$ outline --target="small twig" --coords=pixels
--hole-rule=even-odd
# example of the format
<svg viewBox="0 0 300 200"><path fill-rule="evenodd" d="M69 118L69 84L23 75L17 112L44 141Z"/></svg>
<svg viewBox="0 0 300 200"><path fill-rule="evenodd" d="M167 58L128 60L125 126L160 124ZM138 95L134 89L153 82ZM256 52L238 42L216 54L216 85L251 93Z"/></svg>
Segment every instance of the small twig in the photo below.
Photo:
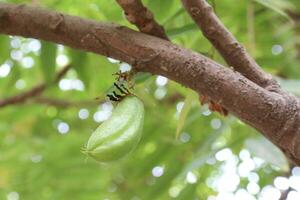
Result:
<svg viewBox="0 0 300 200"><path fill-rule="evenodd" d="M214 46L222 56L229 66L231 66L236 70L255 83L264 88L270 88L274 89L279 88L278 83L273 79L271 75L265 73L251 56L247 52L244 47L240 44L234 36L223 24L214 12L212 7L204 0L182 0L183 5L190 15L194 20L202 31L205 36Z"/></svg>
<svg viewBox="0 0 300 200"><path fill-rule="evenodd" d="M152 13L149 9L142 4L141 0L129 0L131 1L125 0L116 0L118 3L123 9L125 13L127 20L131 23L137 26L140 31L144 33L164 39L169 40L163 27L156 22Z"/></svg>
<svg viewBox="0 0 300 200"><path fill-rule="evenodd" d="M52 85L58 82L66 73L70 68L70 65L67 65L58 73L55 79L52 83L48 84L46 83L42 83L36 86L29 90L16 95L11 97L5 98L7 99L0 100L0 107L4 107L8 105L14 104L18 104L23 103L29 99L37 96L41 94L47 87Z"/></svg>
<svg viewBox="0 0 300 200"><path fill-rule="evenodd" d="M104 100L102 101L91 100L79 101L70 101L61 99L57 99L48 97L36 97L35 99L34 97L32 101L29 101L33 103L44 104L49 105L62 108L73 107L91 106L94 106L100 103L104 102Z"/></svg>
<svg viewBox="0 0 300 200"><path fill-rule="evenodd" d="M141 0L116 0L123 9L128 20L128 21L137 26L140 31L147 34L151 35L156 36L169 41L170 40L167 36L165 31L163 27L156 22L151 11L142 4ZM208 103L210 108L212 108L212 111L216 111L220 113L220 114L225 115L223 114L227 115L228 111L220 105L211 100ZM212 48L212 55L214 55L214 48ZM158 53L158 54L153 56L154 59L160 53ZM136 64L138 65L143 64L140 62ZM207 96L203 96L202 98L208 98ZM225 112L219 112L221 110L220 109ZM214 4L214 8L215 10L215 6Z"/></svg>

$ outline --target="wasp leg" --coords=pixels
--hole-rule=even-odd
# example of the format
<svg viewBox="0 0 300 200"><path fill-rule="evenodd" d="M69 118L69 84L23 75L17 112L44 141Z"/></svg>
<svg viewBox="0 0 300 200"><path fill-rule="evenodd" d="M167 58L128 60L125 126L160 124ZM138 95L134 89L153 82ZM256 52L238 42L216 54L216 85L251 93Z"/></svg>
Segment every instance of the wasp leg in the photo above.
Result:
<svg viewBox="0 0 300 200"><path fill-rule="evenodd" d="M121 84L122 89L124 89L126 91L127 95L131 94L131 92L123 85L125 84Z"/></svg>
<svg viewBox="0 0 300 200"><path fill-rule="evenodd" d="M114 91L113 90L113 94L116 98L121 99L125 96L123 96L118 94Z"/></svg>
<svg viewBox="0 0 300 200"><path fill-rule="evenodd" d="M108 94L105 96L110 97L108 98L112 101L117 101L115 102L119 101L119 99L113 95Z"/></svg>

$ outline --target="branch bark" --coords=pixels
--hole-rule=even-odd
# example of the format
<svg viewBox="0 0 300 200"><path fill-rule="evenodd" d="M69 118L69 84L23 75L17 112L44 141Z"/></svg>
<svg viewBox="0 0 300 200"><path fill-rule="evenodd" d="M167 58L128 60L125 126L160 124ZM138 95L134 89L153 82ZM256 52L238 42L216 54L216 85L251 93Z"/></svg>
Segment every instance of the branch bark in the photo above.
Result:
<svg viewBox="0 0 300 200"><path fill-rule="evenodd" d="M141 0L116 0L121 7L122 7L125 12L125 15L128 21L137 26L140 31L147 34L162 38L163 39L169 40L167 36L163 27L156 22L152 13L149 9L142 4Z"/></svg>
<svg viewBox="0 0 300 200"><path fill-rule="evenodd" d="M152 13L149 9L142 4L141 0L116 0L123 9L128 20L128 21L137 26L140 31L141 32L161 38L170 41L170 40L167 36L163 27L156 22ZM208 103L209 107L210 110L214 112L214 111L218 112L222 115L226 116L229 112L227 110L217 103L213 101L206 96L200 96L200 98L199 99L202 105ZM148 28L143 28L145 27L150 27Z"/></svg>
<svg viewBox="0 0 300 200"><path fill-rule="evenodd" d="M254 82L260 86L266 88L270 90L277 91L279 87L275 80L272 79L272 76L264 72L259 66L253 58L249 55L245 49L237 40L230 31L227 30L227 29L215 14L211 6L204 0L182 0L182 4L199 27L202 31L205 37L209 40L222 56L229 66L231 66L250 80Z"/></svg>
<svg viewBox="0 0 300 200"><path fill-rule="evenodd" d="M80 18L42 9L37 7L0 3L0 34L17 35L27 37L32 37L66 45L71 47L88 51L120 60L139 67L136 70L149 72L163 75L196 91L208 96L220 103L232 113L248 124L255 128L262 133L281 149L294 163L300 164L300 102L298 98L288 95L283 92L277 93L267 90L259 86L246 78L239 73L223 66L202 55L169 42L158 38L134 31L125 27L109 23L100 23L90 20L85 20Z"/></svg>
<svg viewBox="0 0 300 200"><path fill-rule="evenodd" d="M25 102L29 99L37 96L43 93L46 88L50 85L47 85L46 83L42 83L25 92L18 94L18 95L6 98L7 99L0 100L0 107L3 107L14 104L20 104ZM68 66L64 67L57 75L54 82L52 83L57 83L66 73L70 68L69 64Z"/></svg>

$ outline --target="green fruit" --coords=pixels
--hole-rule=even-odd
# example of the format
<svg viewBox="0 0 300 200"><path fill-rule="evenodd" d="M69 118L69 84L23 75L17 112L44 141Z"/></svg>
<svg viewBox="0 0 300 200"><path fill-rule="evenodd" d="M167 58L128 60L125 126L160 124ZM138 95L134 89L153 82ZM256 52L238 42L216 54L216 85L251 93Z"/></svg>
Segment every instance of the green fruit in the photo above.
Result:
<svg viewBox="0 0 300 200"><path fill-rule="evenodd" d="M92 134L87 143L86 149L82 152L100 162L108 162L117 160L125 156L133 150L136 146L140 140L144 118L144 107L142 101L135 96L131 95L126 97L120 102L114 110L110 118L101 124Z"/></svg>

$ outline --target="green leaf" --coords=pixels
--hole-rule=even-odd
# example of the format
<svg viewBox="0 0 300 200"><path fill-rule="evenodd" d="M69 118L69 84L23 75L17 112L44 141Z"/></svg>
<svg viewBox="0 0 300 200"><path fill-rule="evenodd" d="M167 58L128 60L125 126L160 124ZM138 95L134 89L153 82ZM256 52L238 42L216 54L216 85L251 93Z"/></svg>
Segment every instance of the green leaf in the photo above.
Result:
<svg viewBox="0 0 300 200"><path fill-rule="evenodd" d="M197 25L193 23L191 24L189 24L181 27L168 30L167 31L167 35L170 37L174 37L176 36L190 31L197 30L199 29Z"/></svg>
<svg viewBox="0 0 300 200"><path fill-rule="evenodd" d="M190 110L192 106L193 96L194 96L192 91L189 91L185 99L183 107L180 113L177 127L176 132L176 138L178 138L179 134L181 131L183 127L186 120L187 115Z"/></svg>
<svg viewBox="0 0 300 200"><path fill-rule="evenodd" d="M73 49L70 49L69 52L70 52L71 62L72 63L71 65L75 70L76 71L79 78L80 79L81 79L86 87L87 88L89 88L90 78L90 72L89 68L87 64L87 54L86 52Z"/></svg>
<svg viewBox="0 0 300 200"><path fill-rule="evenodd" d="M149 79L152 75L149 73L140 72L138 73L134 76L134 80L135 84L137 84L142 83Z"/></svg>
<svg viewBox="0 0 300 200"><path fill-rule="evenodd" d="M163 25L165 25L170 22L174 20L179 16L185 12L185 9L181 7L182 8L180 8L172 15L165 20L162 24Z"/></svg>
<svg viewBox="0 0 300 200"><path fill-rule="evenodd" d="M286 18L291 22L293 23L293 21L290 17L285 11L284 8L285 8L289 5L285 4L282 4L284 3L280 0L253 0L256 2L262 5L271 10L272 10L282 16Z"/></svg>
<svg viewBox="0 0 300 200"><path fill-rule="evenodd" d="M179 196L174 199L179 200L195 199L196 193L197 184L187 184L185 188L180 192Z"/></svg>
<svg viewBox="0 0 300 200"><path fill-rule="evenodd" d="M278 80L283 89L294 94L298 96L300 96L300 80L286 80L280 79Z"/></svg>
<svg viewBox="0 0 300 200"><path fill-rule="evenodd" d="M57 45L54 44L49 42L43 41L41 43L42 45L40 59L41 57L41 69L43 73L44 78L48 83L53 81L55 77L56 59L56 55Z"/></svg>
<svg viewBox="0 0 300 200"><path fill-rule="evenodd" d="M284 171L288 171L289 169L289 165L287 160L283 153L273 144L268 140L263 137L258 137L260 138L250 139L246 140L245 144L248 149L256 156L261 158L270 163L278 167L282 170Z"/></svg>
<svg viewBox="0 0 300 200"><path fill-rule="evenodd" d="M171 0L164 1L158 0L148 0L148 4L145 5L154 13L155 18L158 22L162 21L165 17L169 16L169 13L175 8L174 6L176 2L177 1Z"/></svg>
<svg viewBox="0 0 300 200"><path fill-rule="evenodd" d="M0 50L1 48L0 53L0 65L6 60L9 58L10 49L9 46L9 38L8 36L0 35Z"/></svg>

